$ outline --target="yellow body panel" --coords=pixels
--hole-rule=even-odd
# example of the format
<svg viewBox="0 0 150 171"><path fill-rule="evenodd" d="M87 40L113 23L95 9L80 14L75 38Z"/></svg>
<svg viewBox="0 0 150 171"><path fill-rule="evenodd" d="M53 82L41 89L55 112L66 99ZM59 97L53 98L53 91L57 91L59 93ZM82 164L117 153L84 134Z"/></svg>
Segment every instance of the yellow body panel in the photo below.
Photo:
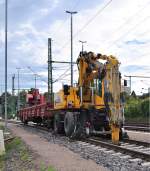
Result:
<svg viewBox="0 0 150 171"><path fill-rule="evenodd" d="M77 98L77 93L76 93L78 89L74 87L70 87L70 93L67 97L67 101L66 102L69 107L69 105L70 104L72 105L70 107L77 108L81 107L80 106L80 100L78 96Z"/></svg>
<svg viewBox="0 0 150 171"><path fill-rule="evenodd" d="M61 90L57 93L55 94L54 99L54 108L57 109L61 109L72 108L70 107L75 108L80 108L80 100L78 96L77 98L77 94L76 91L77 93L77 88L73 87L70 87L69 95L64 95L64 91L62 90Z"/></svg>
<svg viewBox="0 0 150 171"><path fill-rule="evenodd" d="M57 109L63 109L67 107L66 98L65 100L64 92L65 91L61 90L55 94L54 95L54 108Z"/></svg>
<svg viewBox="0 0 150 171"><path fill-rule="evenodd" d="M102 98L97 95L95 95L95 108L98 109L104 108L104 102L103 98Z"/></svg>

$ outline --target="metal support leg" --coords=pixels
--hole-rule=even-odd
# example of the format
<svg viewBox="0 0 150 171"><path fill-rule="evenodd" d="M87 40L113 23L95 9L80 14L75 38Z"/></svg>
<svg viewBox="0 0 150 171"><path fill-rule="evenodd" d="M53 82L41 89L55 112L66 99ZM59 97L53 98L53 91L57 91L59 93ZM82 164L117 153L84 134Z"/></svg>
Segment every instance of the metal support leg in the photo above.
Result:
<svg viewBox="0 0 150 171"><path fill-rule="evenodd" d="M112 139L112 143L118 145L119 143L119 132L120 130L118 125L114 124L112 124L111 127L112 132L111 135Z"/></svg>

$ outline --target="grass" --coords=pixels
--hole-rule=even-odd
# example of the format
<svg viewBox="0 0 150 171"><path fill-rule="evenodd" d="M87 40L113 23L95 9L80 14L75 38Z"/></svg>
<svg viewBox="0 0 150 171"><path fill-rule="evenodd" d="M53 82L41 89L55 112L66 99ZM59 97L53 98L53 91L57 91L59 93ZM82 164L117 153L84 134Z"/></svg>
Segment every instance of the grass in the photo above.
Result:
<svg viewBox="0 0 150 171"><path fill-rule="evenodd" d="M15 149L16 150L19 152L19 156L22 161L26 161L30 160L29 152L28 151L26 147L23 142L22 142L20 138L16 137L18 138L16 138L10 142L11 143L6 144L6 153L9 153L10 151Z"/></svg>
<svg viewBox="0 0 150 171"><path fill-rule="evenodd" d="M21 139L20 138L16 138L14 139L10 142L5 145L6 150L6 154L7 153L13 149L16 148L18 149L20 144L22 144Z"/></svg>
<svg viewBox="0 0 150 171"><path fill-rule="evenodd" d="M54 171L56 170L52 167L51 166L47 167L42 163L41 166L40 171Z"/></svg>
<svg viewBox="0 0 150 171"><path fill-rule="evenodd" d="M5 155L1 155L3 156L0 156L0 170L3 170L5 165L5 159L6 161Z"/></svg>
<svg viewBox="0 0 150 171"><path fill-rule="evenodd" d="M9 155L12 151L13 150L18 152L19 154L19 158L23 161L28 161L29 157L28 151L24 145L20 138L17 137L12 140L12 141L5 144L5 148L6 152L5 155L1 156L0 157L0 170L4 170L5 165L5 161L6 161Z"/></svg>

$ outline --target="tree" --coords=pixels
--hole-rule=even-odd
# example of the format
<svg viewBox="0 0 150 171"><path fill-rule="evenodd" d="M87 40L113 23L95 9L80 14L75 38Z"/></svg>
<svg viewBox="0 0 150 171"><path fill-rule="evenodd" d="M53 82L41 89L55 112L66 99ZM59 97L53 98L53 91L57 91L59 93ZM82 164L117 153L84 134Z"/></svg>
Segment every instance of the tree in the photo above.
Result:
<svg viewBox="0 0 150 171"><path fill-rule="evenodd" d="M20 93L20 107L22 108L26 106L26 96L27 92L24 90L23 89Z"/></svg>
<svg viewBox="0 0 150 171"><path fill-rule="evenodd" d="M17 97L15 96L11 96L11 95L8 91L7 94L7 109L8 119L12 117L16 112L16 103ZM2 117L4 117L5 109L5 93L2 93L1 97L0 95L1 101L1 107L2 113Z"/></svg>
<svg viewBox="0 0 150 171"><path fill-rule="evenodd" d="M131 96L135 98L137 98L135 91L132 91Z"/></svg>
<svg viewBox="0 0 150 171"><path fill-rule="evenodd" d="M7 103L8 101L7 107L7 111L8 117L7 115L8 119L9 119L13 117L15 116L13 115L16 115L17 108L17 104L18 96L12 96L8 91L7 96ZM25 107L26 101L26 90L25 92L24 90L20 92L20 105L21 107ZM5 107L5 93L2 93L1 97L0 95L1 102L0 102L1 104L1 108L2 116L4 119Z"/></svg>

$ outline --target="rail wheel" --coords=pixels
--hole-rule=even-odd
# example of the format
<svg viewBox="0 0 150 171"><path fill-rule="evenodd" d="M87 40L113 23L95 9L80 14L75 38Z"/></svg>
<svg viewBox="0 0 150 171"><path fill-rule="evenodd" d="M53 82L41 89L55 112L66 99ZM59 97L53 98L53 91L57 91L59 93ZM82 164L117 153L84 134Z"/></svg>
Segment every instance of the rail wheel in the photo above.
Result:
<svg viewBox="0 0 150 171"><path fill-rule="evenodd" d="M119 134L119 139L121 140L125 139L129 139L129 137L127 133L124 129L125 128L121 128Z"/></svg>
<svg viewBox="0 0 150 171"><path fill-rule="evenodd" d="M64 119L64 128L66 136L70 137L73 133L75 128L75 120L72 112L67 112Z"/></svg>
<svg viewBox="0 0 150 171"><path fill-rule="evenodd" d="M61 120L61 118L59 114L55 114L54 117L54 132L57 134L62 134L64 131L63 124Z"/></svg>
<svg viewBox="0 0 150 171"><path fill-rule="evenodd" d="M27 122L29 121L25 120L23 121L24 125L27 125L29 123Z"/></svg>

